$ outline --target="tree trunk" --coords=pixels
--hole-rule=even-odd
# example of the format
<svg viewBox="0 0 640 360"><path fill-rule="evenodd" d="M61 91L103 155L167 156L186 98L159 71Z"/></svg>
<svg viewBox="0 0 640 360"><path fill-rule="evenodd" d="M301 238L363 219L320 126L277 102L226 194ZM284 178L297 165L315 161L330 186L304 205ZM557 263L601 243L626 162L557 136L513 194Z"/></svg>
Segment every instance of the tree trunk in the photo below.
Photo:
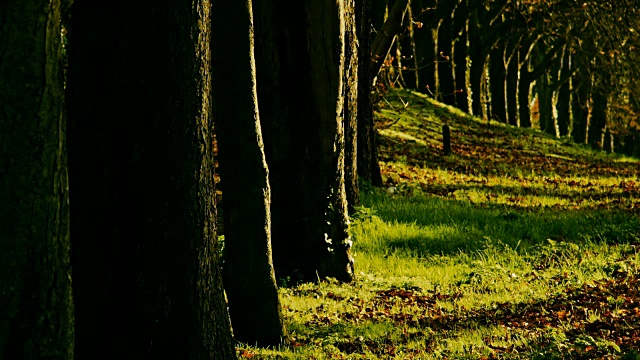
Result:
<svg viewBox="0 0 640 360"><path fill-rule="evenodd" d="M590 105L589 103L590 95L590 89L591 85L589 81L582 80L576 89L575 94L572 100L571 107L573 121L572 126L572 137L575 142L584 144L587 140L587 131L588 127L587 124Z"/></svg>
<svg viewBox="0 0 640 360"><path fill-rule="evenodd" d="M475 116L481 117L484 115L482 109L482 82L484 70L483 47L480 19L479 20L478 9L470 13L468 26L470 67L469 74L469 91L471 95L470 113Z"/></svg>
<svg viewBox="0 0 640 360"><path fill-rule="evenodd" d="M515 56L510 59L510 60L507 66L506 80L505 81L506 95L507 119L507 123L516 127L518 123L518 96L517 98L518 90L518 64Z"/></svg>
<svg viewBox="0 0 640 360"><path fill-rule="evenodd" d="M266 74L257 80L261 119L263 125L267 159L271 171L280 173L272 183L274 208L272 234L274 263L277 276L309 281L330 277L349 282L353 277L353 264L350 253L344 171L343 85L345 65L344 12L343 1L315 1L308 0L289 5L284 10L275 2L263 1L256 8L256 30L263 29L275 41L268 43L256 41L257 74ZM285 16L290 12L297 16Z"/></svg>
<svg viewBox="0 0 640 360"><path fill-rule="evenodd" d="M416 26L417 22L413 17L412 3L409 4L411 5L407 7L407 11L405 15L405 21L407 32L401 42L401 48L403 56L402 60L403 64L401 70L403 79L407 88L415 90L419 90L418 64L417 60L415 34L422 26L420 24L420 28Z"/></svg>
<svg viewBox="0 0 640 360"><path fill-rule="evenodd" d="M359 177L375 186L382 186L382 180L377 156L376 135L376 131L374 127L371 96L372 90L372 79L370 79L370 39L371 41L370 3L366 1L356 1L356 15L357 37L359 41L358 54L358 79L366 79L362 81L358 81L358 90L357 111L358 115L357 126L357 172Z"/></svg>
<svg viewBox="0 0 640 360"><path fill-rule="evenodd" d="M453 38L452 33L453 29L452 24L452 14L447 15L441 21L438 28L438 71L439 97L444 104L451 105L455 105L455 81L453 75L453 71L451 58L453 51Z"/></svg>
<svg viewBox="0 0 640 360"><path fill-rule="evenodd" d="M371 79L375 78L378 74L382 65L400 30L404 14L407 8L408 0L396 0L393 5L385 22L381 29L373 41L371 45L370 74Z"/></svg>
<svg viewBox="0 0 640 360"><path fill-rule="evenodd" d="M0 209L0 349L0 359L72 359L74 335L70 269L70 252L66 138L62 73L61 68L60 1L25 0L0 3L0 79L0 115L0 198L2 202Z"/></svg>
<svg viewBox="0 0 640 360"><path fill-rule="evenodd" d="M606 122L608 107L608 101L607 97L594 90L590 102L592 109L588 124L588 143L592 145L594 148L603 149L603 134L606 126Z"/></svg>
<svg viewBox="0 0 640 360"><path fill-rule="evenodd" d="M557 102L555 107L557 115L557 123L560 136L566 136L569 132L569 126L571 122L570 113L570 106L573 94L572 81L570 78L556 90ZM561 79L567 76L572 72L571 55L569 51L566 51L562 63L562 69L560 75Z"/></svg>
<svg viewBox="0 0 640 360"><path fill-rule="evenodd" d="M260 346L276 346L282 344L286 337L272 262L270 209L271 197L261 129L259 120L253 45L253 20L250 0L243 1L214 2L212 10L212 62L213 98L222 188L225 248L224 278L234 336L239 341Z"/></svg>
<svg viewBox="0 0 640 360"><path fill-rule="evenodd" d="M454 48L454 53L452 59L455 76L454 78L456 90L456 107L465 112L469 112L468 85L468 45L466 25L465 27L455 41Z"/></svg>
<svg viewBox="0 0 640 360"><path fill-rule="evenodd" d="M430 93L435 90L435 80L436 44L432 31L432 27L436 26L437 22L434 18L434 11L429 9L435 6L435 0L415 0L410 3L412 11L423 24L422 28L416 29L414 35L418 82L417 87L419 92Z"/></svg>
<svg viewBox="0 0 640 360"><path fill-rule="evenodd" d="M355 206L360 205L359 194L357 162L357 137L358 107L359 73L358 64L360 61L358 55L358 45L355 0L345 0L345 64L346 68L344 72L344 122L345 144L345 181L347 200L349 206L349 210L353 211Z"/></svg>
<svg viewBox="0 0 640 360"><path fill-rule="evenodd" d="M489 72L491 99L491 118L500 122L507 123L506 105L505 101L506 97L506 90L505 86L506 80L506 72L503 55L505 50L503 46L499 46L492 51L490 57Z"/></svg>
<svg viewBox="0 0 640 360"><path fill-rule="evenodd" d="M106 6L87 0L76 0L73 8L68 89L69 93L69 142L74 291L76 310L77 358L105 359L128 358L235 359L235 353L222 286L217 245L212 122L209 116L210 110L210 4L207 0L187 2L155 1L113 2Z"/></svg>
<svg viewBox="0 0 640 360"><path fill-rule="evenodd" d="M529 69L529 60L527 54L527 50L524 48L520 48L517 61L518 63L518 74L517 91L518 113L518 127L531 128L531 108L530 104L531 84L532 81Z"/></svg>
<svg viewBox="0 0 640 360"><path fill-rule="evenodd" d="M556 126L555 119L553 115L553 92L550 86L549 74L545 73L536 81L536 86L538 98L538 113L540 129L550 135L556 136Z"/></svg>

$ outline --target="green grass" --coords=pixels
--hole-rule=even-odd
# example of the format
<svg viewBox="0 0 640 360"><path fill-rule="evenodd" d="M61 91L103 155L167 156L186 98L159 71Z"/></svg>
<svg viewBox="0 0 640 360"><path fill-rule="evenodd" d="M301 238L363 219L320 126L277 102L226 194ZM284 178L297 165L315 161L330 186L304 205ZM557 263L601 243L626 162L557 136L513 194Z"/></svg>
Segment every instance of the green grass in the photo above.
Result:
<svg viewBox="0 0 640 360"><path fill-rule="evenodd" d="M636 159L601 153L527 129L516 129L497 124L487 124L412 92L389 93L376 115L381 134L381 164L385 186L378 190L362 184L362 204L351 218L357 279L352 285L329 281L318 284L305 284L280 290L284 316L294 344L278 349L260 349L246 345L239 347L241 357L259 359L495 359L636 358L640 345L640 180L640 163ZM454 155L441 156L440 127L445 121L452 127Z"/></svg>

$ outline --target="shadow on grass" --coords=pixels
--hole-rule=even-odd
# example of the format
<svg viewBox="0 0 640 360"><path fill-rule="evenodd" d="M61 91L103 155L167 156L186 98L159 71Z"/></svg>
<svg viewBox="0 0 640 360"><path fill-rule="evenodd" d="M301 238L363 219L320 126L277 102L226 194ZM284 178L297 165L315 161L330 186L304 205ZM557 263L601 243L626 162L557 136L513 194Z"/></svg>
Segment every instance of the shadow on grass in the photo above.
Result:
<svg viewBox="0 0 640 360"><path fill-rule="evenodd" d="M504 206L479 208L461 200L447 200L424 196L403 197L391 196L381 192L376 192L363 197L363 204L369 208L386 224L373 230L381 246L410 255L443 254L472 251L481 249L489 238L519 251L527 251L536 245L546 243L548 239L577 243L585 241L610 243L611 244L640 242L640 219L628 213L618 211L590 210L561 211L550 209L544 209L526 212L513 210Z"/></svg>

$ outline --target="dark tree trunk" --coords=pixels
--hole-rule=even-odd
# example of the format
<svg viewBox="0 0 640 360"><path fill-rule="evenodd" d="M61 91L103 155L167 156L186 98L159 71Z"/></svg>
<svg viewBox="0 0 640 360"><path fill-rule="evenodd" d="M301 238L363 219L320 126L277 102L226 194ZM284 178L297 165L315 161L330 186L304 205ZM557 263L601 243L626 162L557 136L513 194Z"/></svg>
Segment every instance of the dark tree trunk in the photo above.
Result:
<svg viewBox="0 0 640 360"><path fill-rule="evenodd" d="M455 81L453 75L451 56L453 52L453 38L452 33L453 29L452 22L452 14L449 14L442 19L438 28L438 72L439 92L442 102L449 105L455 105Z"/></svg>
<svg viewBox="0 0 640 360"><path fill-rule="evenodd" d="M376 131L374 127L371 96L372 79L370 79L370 31L371 27L370 18L370 3L367 1L356 1L355 7L357 32L357 37L359 41L358 54L358 79L368 79L366 80L358 81L358 90L357 111L358 115L357 126L357 172L359 177L375 186L382 186L382 180L377 156L376 137Z"/></svg>
<svg viewBox="0 0 640 360"><path fill-rule="evenodd" d="M272 233L274 265L278 277L311 280L333 277L348 282L353 278L353 263L350 254L351 241L348 234L347 206L344 177L344 161L343 96L345 60L343 1L336 2L325 0L318 2L308 0L290 4L284 9L276 2L256 2L256 32L265 31L265 38L271 37L273 42L256 41L256 54L261 121L263 127L267 160L271 173L280 172L271 183L274 208Z"/></svg>
<svg viewBox="0 0 640 360"><path fill-rule="evenodd" d="M574 94L571 104L572 117L573 121L572 126L572 137L575 142L584 144L587 140L587 123L590 110L589 111L590 106L589 102L590 96L590 83L583 80L581 84L579 84Z"/></svg>
<svg viewBox="0 0 640 360"><path fill-rule="evenodd" d="M471 96L471 114L480 117L485 117L483 99L484 99L483 86L483 82L485 79L485 67L486 57L484 48L484 44L482 32L483 30L481 26L478 11L474 11L470 16L469 23L469 55L471 63L470 69L469 80Z"/></svg>
<svg viewBox="0 0 640 360"><path fill-rule="evenodd" d="M450 127L446 124L445 123L442 127L443 141L443 154L446 156L451 155L452 152L451 147L451 138Z"/></svg>
<svg viewBox="0 0 640 360"><path fill-rule="evenodd" d="M451 62L453 69L453 77L455 89L455 103L456 107L465 112L469 111L467 82L468 56L468 12L468 0L459 0L453 16L453 50L451 58Z"/></svg>
<svg viewBox="0 0 640 360"><path fill-rule="evenodd" d="M213 99L222 188L225 247L224 278L234 336L239 341L260 346L276 346L282 344L286 339L272 261L270 204L271 198L267 167L259 119L254 57L251 0L246 1L214 2L212 9L212 63Z"/></svg>
<svg viewBox="0 0 640 360"><path fill-rule="evenodd" d="M378 74L383 63L401 29L402 20L408 4L409 0L396 0L390 9L387 19L371 44L370 75L371 79L375 78Z"/></svg>
<svg viewBox="0 0 640 360"><path fill-rule="evenodd" d="M566 82L562 83L556 91L556 105L555 103L557 123L560 136L565 136L569 134L570 116L570 106L573 92L571 79L567 79ZM560 75L561 79L569 76L573 69L573 65L571 63L571 55L569 51L566 51L562 64L562 69Z"/></svg>
<svg viewBox="0 0 640 360"><path fill-rule="evenodd" d="M349 209L352 212L355 206L359 205L359 194L357 160L357 136L359 85L359 72L358 65L359 61L355 0L345 0L345 64L346 68L344 72L344 122L345 144L345 182L347 198ZM368 80L368 75L364 78Z"/></svg>
<svg viewBox="0 0 640 360"><path fill-rule="evenodd" d="M511 59L507 67L506 80L505 79L506 95L507 119L507 123L516 127L518 123L518 96L517 98L518 90L518 67L517 60L514 55Z"/></svg>
<svg viewBox="0 0 640 360"><path fill-rule="evenodd" d="M409 4L412 8L412 12L416 18L416 21L420 21L424 25L420 28L415 29L414 34L417 75L418 80L417 87L418 91L425 93L429 93L435 90L435 43L431 27L437 25L437 21L434 25L434 11L426 9L435 6L434 0L414 0Z"/></svg>
<svg viewBox="0 0 640 360"><path fill-rule="evenodd" d="M418 63L416 53L416 31L420 30L422 26L417 27L418 20L414 20L412 6L408 6L404 22L406 30L405 35L401 40L402 62L403 66L400 70L406 87L410 89L419 90Z"/></svg>
<svg viewBox="0 0 640 360"><path fill-rule="evenodd" d="M467 84L468 54L467 35L466 27L455 41L454 48L454 53L452 59L455 77L454 77L456 92L456 107L465 112L469 112L469 104Z"/></svg>
<svg viewBox="0 0 640 360"><path fill-rule="evenodd" d="M553 104L553 92L550 86L549 74L544 74L537 80L536 85L538 100L538 113L540 129L550 135L556 136L556 125L552 110Z"/></svg>
<svg viewBox="0 0 640 360"><path fill-rule="evenodd" d="M232 359L236 358L222 286L217 245L212 122L210 118L210 26L208 1L177 2L165 1L115 1L106 6L87 0L76 0L73 8L68 91L71 218L73 249L73 285L76 308L77 359L106 359L129 358Z"/></svg>
<svg viewBox="0 0 640 360"><path fill-rule="evenodd" d="M505 104L506 94L506 90L505 86L506 80L506 71L503 56L505 49L501 45L492 51L490 57L489 72L491 99L491 118L500 122L507 123L506 102Z"/></svg>
<svg viewBox="0 0 640 360"><path fill-rule="evenodd" d="M531 108L530 103L531 83L532 81L529 69L529 62L526 48L520 48L517 59L518 67L517 99L518 105L518 127L531 128Z"/></svg>
<svg viewBox="0 0 640 360"><path fill-rule="evenodd" d="M598 92L594 91L591 99L592 113L589 119L588 126L588 143L592 145L595 148L603 149L603 134L606 127L607 110L608 104L607 97Z"/></svg>
<svg viewBox="0 0 640 360"><path fill-rule="evenodd" d="M63 84L61 68L60 1L26 0L0 3L0 89L0 200L0 295L0 359L73 359L73 346L74 336L70 268L70 252L66 135L63 107Z"/></svg>
<svg viewBox="0 0 640 360"><path fill-rule="evenodd" d="M557 113L557 122L560 136L564 136L568 135L569 131L570 117L570 108L572 92L570 87L570 83L567 82L560 87L557 91L556 111Z"/></svg>

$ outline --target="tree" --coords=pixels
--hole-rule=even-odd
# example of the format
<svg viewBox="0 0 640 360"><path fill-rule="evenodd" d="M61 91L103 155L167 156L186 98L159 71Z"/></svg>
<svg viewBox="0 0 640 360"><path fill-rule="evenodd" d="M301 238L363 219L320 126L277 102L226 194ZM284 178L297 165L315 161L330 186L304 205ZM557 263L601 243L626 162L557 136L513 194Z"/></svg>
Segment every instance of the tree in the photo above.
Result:
<svg viewBox="0 0 640 360"><path fill-rule="evenodd" d="M256 60L258 95L267 162L270 166L272 194L272 240L274 264L277 277L308 281L330 277L349 282L353 277L353 261L350 254L351 241L349 237L344 173L345 151L343 117L344 99L345 44L344 1L300 1L281 9L282 3L265 0L254 2L256 34Z"/></svg>
<svg viewBox="0 0 640 360"><path fill-rule="evenodd" d="M358 51L358 34L356 16L356 0L345 0L344 6L345 26L345 53L344 88L344 102L343 111L345 143L345 179L346 193L349 210L353 211L355 206L359 205L359 188L357 162L357 129L359 113L358 111L359 89L359 63L361 62Z"/></svg>
<svg viewBox="0 0 640 360"><path fill-rule="evenodd" d="M280 306L272 261L270 204L271 196L259 117L253 49L253 19L250 0L244 1L214 2L212 12L213 21L212 42L212 66L214 110L222 186L225 248L224 280L234 334L236 340L261 346L275 346L281 344L286 337Z"/></svg>
<svg viewBox="0 0 640 360"><path fill-rule="evenodd" d="M0 7L0 54L0 117L0 196L2 203L0 210L0 334L0 358L13 359L73 359L73 311L70 276L68 186L65 124L63 106L64 100L61 68L60 1L25 0L17 2L1 2Z"/></svg>
<svg viewBox="0 0 640 360"><path fill-rule="evenodd" d="M131 358L234 359L235 353L222 286L216 237L216 218L212 124L210 116L210 3L206 0L180 1L115 1L106 6L87 0L76 0L73 6L68 81L69 146L73 285L76 308L77 358L108 359Z"/></svg>
<svg viewBox="0 0 640 360"><path fill-rule="evenodd" d="M370 76L370 61L371 55L370 51L371 39L371 3L367 1L356 1L355 7L355 11L357 38L359 43L358 50L358 84L357 107L357 157L357 173L359 177L375 186L382 186L382 179L380 169L377 157L376 136L376 130L374 126L371 94L372 92L372 79Z"/></svg>

